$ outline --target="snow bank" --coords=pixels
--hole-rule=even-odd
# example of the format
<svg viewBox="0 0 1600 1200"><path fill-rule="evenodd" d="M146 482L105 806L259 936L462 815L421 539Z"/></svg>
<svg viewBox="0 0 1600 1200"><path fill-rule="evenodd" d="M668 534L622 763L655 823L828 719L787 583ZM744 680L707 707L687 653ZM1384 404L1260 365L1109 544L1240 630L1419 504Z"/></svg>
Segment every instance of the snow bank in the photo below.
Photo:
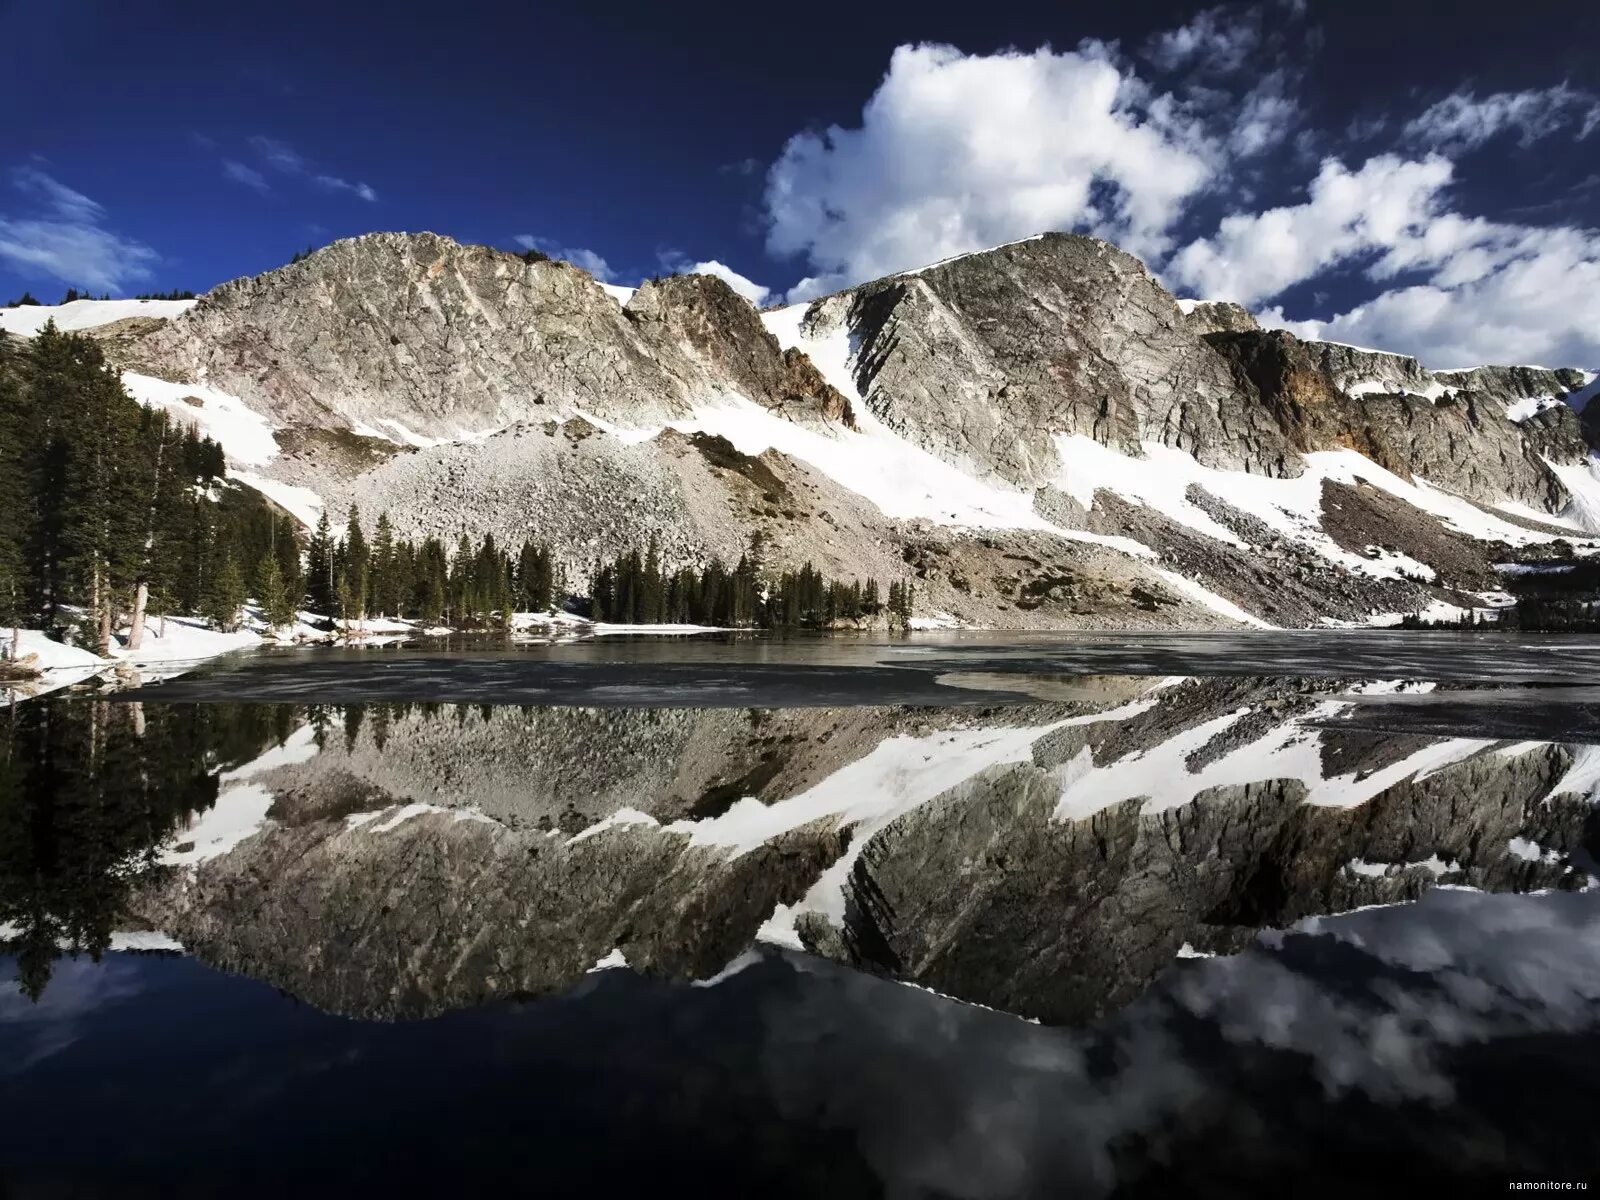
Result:
<svg viewBox="0 0 1600 1200"><path fill-rule="evenodd" d="M102 668L110 664L91 652L52 640L42 631L25 629L20 631L20 653L16 657L37 656L36 665L43 670L55 670L79 668ZM12 630L0 631L0 658L11 653Z"/></svg>
<svg viewBox="0 0 1600 1200"><path fill-rule="evenodd" d="M61 332L79 331L134 317L172 319L194 306L196 300L142 300L123 299L106 301L79 300L63 305L20 306L0 309L0 330L29 338L40 331L47 322L53 320Z"/></svg>
<svg viewBox="0 0 1600 1200"><path fill-rule="evenodd" d="M274 423L251 409L242 399L201 384L175 384L134 372L122 372L122 382L129 393L142 404L168 412L178 423L195 428L221 445L228 463L228 476L264 495L309 528L315 526L325 506L320 495L307 488L285 483L244 468L262 467L279 455ZM387 437L377 430L364 429L369 436ZM407 434L397 423L387 422Z"/></svg>
<svg viewBox="0 0 1600 1200"><path fill-rule="evenodd" d="M174 383L133 372L123 372L122 381L129 394L148 407L164 409L185 425L193 425L220 444L229 460L242 465L262 465L277 456L278 450L271 422L253 411L239 398L203 385Z"/></svg>
<svg viewBox="0 0 1600 1200"><path fill-rule="evenodd" d="M1525 397L1508 404L1505 411L1508 419L1514 423L1521 424L1539 413L1563 403L1563 399L1553 396Z"/></svg>
<svg viewBox="0 0 1600 1200"><path fill-rule="evenodd" d="M1585 381L1576 391L1569 393L1563 398L1564 402L1576 412L1581 414L1593 398L1600 393L1600 372L1584 372Z"/></svg>
<svg viewBox="0 0 1600 1200"><path fill-rule="evenodd" d="M1374 378L1350 382L1342 386L1341 390L1354 399L1368 394L1389 395L1413 395L1435 402L1447 393L1449 389L1443 384L1435 380L1421 389L1409 388L1393 380Z"/></svg>
<svg viewBox="0 0 1600 1200"><path fill-rule="evenodd" d="M254 834L263 826L274 799L273 794L258 784L245 782L224 787L213 807L195 817L173 837L171 847L162 853L160 861L173 865L192 865L223 855Z"/></svg>
<svg viewBox="0 0 1600 1200"><path fill-rule="evenodd" d="M230 477L260 493L309 528L315 528L325 504L319 494L305 487L287 484L255 473L229 469Z"/></svg>
<svg viewBox="0 0 1600 1200"><path fill-rule="evenodd" d="M114 659L131 664L193 663L235 651L249 649L261 644L263 638L247 629L231 633L211 629L200 619L187 617L151 618L147 623L141 647L136 651L115 647L111 653Z"/></svg>
<svg viewBox="0 0 1600 1200"><path fill-rule="evenodd" d="M1587 533L1600 533L1600 460L1592 454L1583 464L1559 464L1546 460L1547 464L1570 494L1571 499L1560 515Z"/></svg>
<svg viewBox="0 0 1600 1200"><path fill-rule="evenodd" d="M1055 442L1064 467L1054 485L1090 509L1096 490L1107 490L1133 503L1153 508L1197 533L1241 548L1244 544L1235 534L1186 498L1191 484L1260 521L1282 537L1301 543L1347 571L1377 578L1433 578L1433 570L1406 555L1382 550L1367 558L1338 546L1322 527L1322 488L1325 481L1354 485L1365 481L1469 536L1516 545L1549 542L1555 535L1538 533L1487 513L1468 502L1420 481L1407 482L1351 449L1305 454L1306 469L1297 479L1278 478L1202 466L1189 453L1153 442L1143 444L1144 458L1126 456L1084 435L1058 435ZM1600 483L1594 485L1596 512L1600 516ZM1567 470L1588 473L1582 467Z"/></svg>

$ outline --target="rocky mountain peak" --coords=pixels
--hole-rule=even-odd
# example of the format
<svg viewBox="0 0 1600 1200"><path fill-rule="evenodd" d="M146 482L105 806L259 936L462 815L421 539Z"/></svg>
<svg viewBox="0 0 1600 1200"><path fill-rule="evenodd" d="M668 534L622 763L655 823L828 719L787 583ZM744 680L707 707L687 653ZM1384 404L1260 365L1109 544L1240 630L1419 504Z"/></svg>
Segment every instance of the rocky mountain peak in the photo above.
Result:
<svg viewBox="0 0 1600 1200"><path fill-rule="evenodd" d="M756 309L722 279L702 273L652 279L641 285L627 304L626 314L641 327L651 344L680 351L693 360L707 378L723 381L725 390L734 391L793 420L804 422L841 422L853 428L855 419L847 399L829 385L798 347L785 352L763 324Z"/></svg>

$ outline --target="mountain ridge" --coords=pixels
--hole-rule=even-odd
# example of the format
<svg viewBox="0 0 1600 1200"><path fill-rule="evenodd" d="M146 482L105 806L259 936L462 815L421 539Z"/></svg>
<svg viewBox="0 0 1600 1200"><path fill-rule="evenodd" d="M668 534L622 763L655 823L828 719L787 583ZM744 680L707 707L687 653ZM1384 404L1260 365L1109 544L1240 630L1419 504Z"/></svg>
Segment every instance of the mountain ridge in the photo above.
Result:
<svg viewBox="0 0 1600 1200"><path fill-rule="evenodd" d="M758 311L719 279L696 274L647 281L623 302L581 269L424 234L383 234L340 240L285 268L226 283L168 321L122 321L96 331L119 366L178 385L146 401L166 403L190 384L233 397L269 429L277 451L249 469L259 486L304 499L302 514L386 511L408 535L488 531L509 541L552 533L559 561L579 588L597 558L655 538L674 564L730 555L759 532L781 569L812 558L839 575L914 576L929 612L961 623L1030 626L1361 622L1383 613L1485 606L1497 556L1535 555L1600 528L1600 486L1589 466L1596 432L1577 410L1598 381L1580 369L1489 366L1433 373L1411 357L1265 331L1237 304L1177 301L1140 260L1098 239L1049 233L862 284L809 302ZM201 425L221 418L202 402L173 406Z"/></svg>

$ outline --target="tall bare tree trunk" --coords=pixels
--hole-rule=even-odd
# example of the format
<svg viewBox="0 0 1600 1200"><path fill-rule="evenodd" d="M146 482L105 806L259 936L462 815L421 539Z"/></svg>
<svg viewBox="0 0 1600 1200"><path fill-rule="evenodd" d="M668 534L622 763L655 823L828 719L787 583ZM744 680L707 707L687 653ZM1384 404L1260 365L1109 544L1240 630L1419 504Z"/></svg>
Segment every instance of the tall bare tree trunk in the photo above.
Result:
<svg viewBox="0 0 1600 1200"><path fill-rule="evenodd" d="M128 649L134 651L141 648L145 625L149 593L148 576L152 569L151 559L153 547L157 508L160 496L160 487L166 439L164 432L158 442L151 498L147 511L147 529L141 566L142 576L138 583L131 622Z"/></svg>
<svg viewBox="0 0 1600 1200"><path fill-rule="evenodd" d="M137 585L127 648L131 651L138 651L141 647L146 622L149 588L147 580L141 580Z"/></svg>
<svg viewBox="0 0 1600 1200"><path fill-rule="evenodd" d="M102 658L110 658L113 629L113 604L111 591L108 586L103 591L99 616L98 651Z"/></svg>

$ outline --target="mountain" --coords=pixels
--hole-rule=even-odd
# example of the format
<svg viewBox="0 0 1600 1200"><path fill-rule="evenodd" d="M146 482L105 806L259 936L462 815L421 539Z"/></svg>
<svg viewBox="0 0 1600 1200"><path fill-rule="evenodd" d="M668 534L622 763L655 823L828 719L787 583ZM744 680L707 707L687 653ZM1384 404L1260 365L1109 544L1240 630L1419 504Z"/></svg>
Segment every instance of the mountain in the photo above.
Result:
<svg viewBox="0 0 1600 1200"><path fill-rule="evenodd" d="M868 283L810 303L759 313L719 279L699 275L650 280L634 291L603 286L578 268L417 233L343 239L283 269L223 285L167 320L113 319L96 329L134 394L202 425L228 449L238 475L300 515L388 512L401 535L491 533L507 545L535 535L550 542L569 584L581 591L598 558L657 540L668 567L737 557L759 531L773 570L812 560L829 576L914 580L921 617L1014 627L1199 627L1397 620L1396 613L1472 609L1503 593L1496 562L1556 558L1600 529L1600 484L1591 465L1597 430L1584 405L1600 384L1590 371L1506 365L1432 372L1410 357L1265 331L1238 305L1176 300L1139 260L1098 239L1052 233Z"/></svg>

